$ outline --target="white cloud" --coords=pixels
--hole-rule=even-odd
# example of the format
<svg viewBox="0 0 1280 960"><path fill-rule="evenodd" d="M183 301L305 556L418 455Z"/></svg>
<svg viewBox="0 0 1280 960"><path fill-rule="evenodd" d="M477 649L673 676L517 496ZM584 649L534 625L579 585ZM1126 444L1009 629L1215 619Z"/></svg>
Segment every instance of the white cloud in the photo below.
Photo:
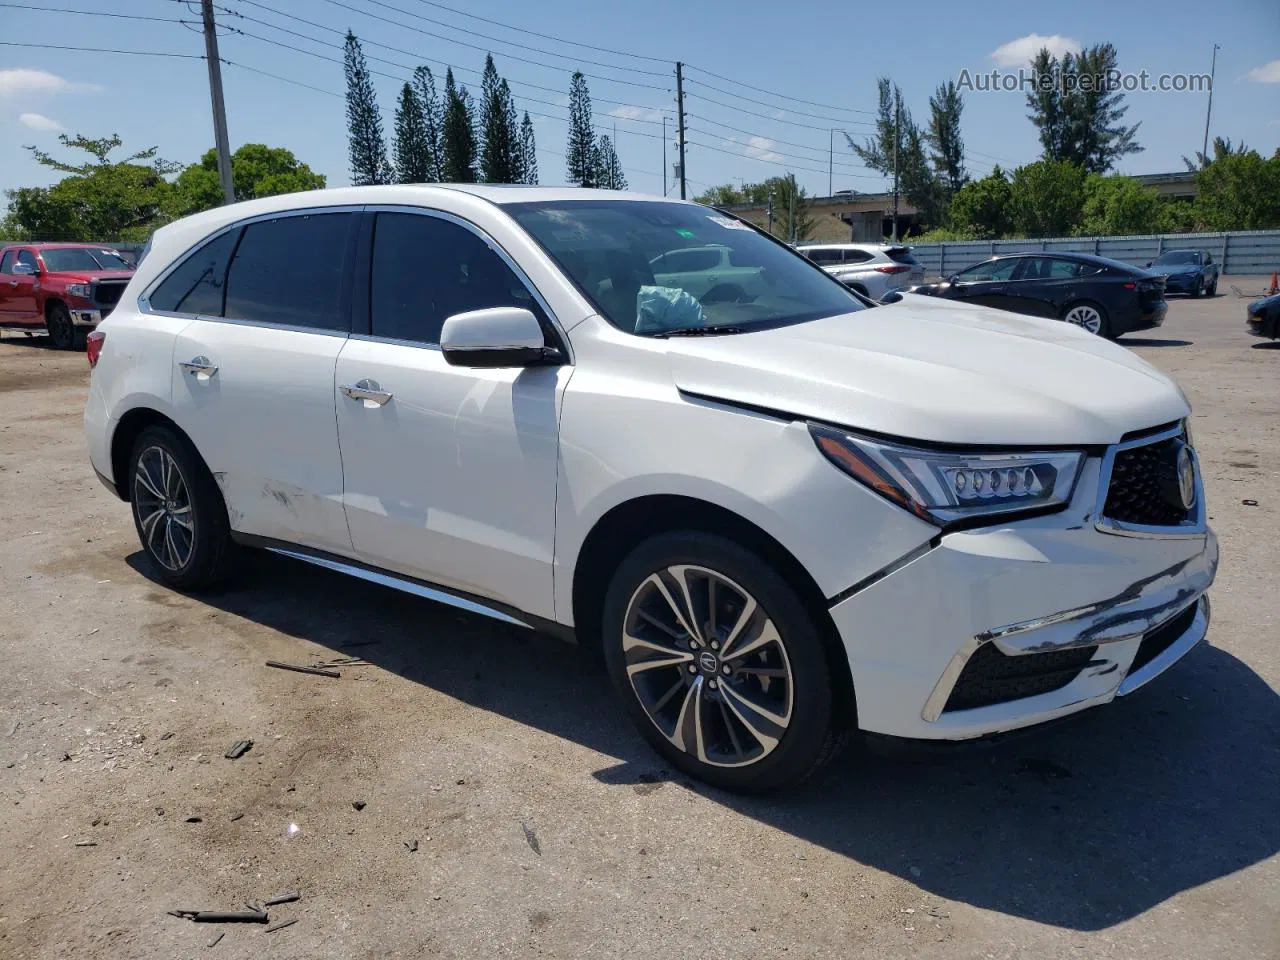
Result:
<svg viewBox="0 0 1280 960"><path fill-rule="evenodd" d="M0 68L0 97L22 94L44 93L48 94L86 92L100 92L103 88L97 84L81 83L69 81L62 77L42 70L23 68Z"/></svg>
<svg viewBox="0 0 1280 960"><path fill-rule="evenodd" d="M52 119L37 113L22 113L19 117L19 122L25 126L34 130L43 131L63 131L65 128L60 124Z"/></svg>
<svg viewBox="0 0 1280 960"><path fill-rule="evenodd" d="M1047 48L1053 56L1060 59L1067 52L1078 54L1082 49L1082 45L1075 39L1059 35L1045 36L1034 33L1003 44L990 54L991 59L998 65L1008 67L1022 66L1031 61L1042 48Z"/></svg>
<svg viewBox="0 0 1280 960"><path fill-rule="evenodd" d="M1245 74L1246 79L1260 83L1280 83L1280 59L1276 59L1262 66L1254 68Z"/></svg>
<svg viewBox="0 0 1280 960"><path fill-rule="evenodd" d="M725 139L725 143L732 146L740 146L744 156L770 162L778 162L784 159L781 155L772 150L775 141L759 136L749 136L741 142L736 136Z"/></svg>
<svg viewBox="0 0 1280 960"><path fill-rule="evenodd" d="M664 115L662 110L655 108L647 108L631 105L625 105L616 108L608 112L608 116L622 120L660 121Z"/></svg>

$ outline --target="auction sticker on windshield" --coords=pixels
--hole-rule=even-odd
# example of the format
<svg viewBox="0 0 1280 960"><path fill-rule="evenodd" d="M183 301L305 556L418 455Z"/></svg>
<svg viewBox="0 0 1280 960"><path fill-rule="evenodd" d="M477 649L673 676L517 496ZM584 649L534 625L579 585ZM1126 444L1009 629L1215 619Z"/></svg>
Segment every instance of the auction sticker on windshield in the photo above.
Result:
<svg viewBox="0 0 1280 960"><path fill-rule="evenodd" d="M749 232L752 228L743 222L724 217L715 216L711 216L707 218L712 222L727 229L744 230Z"/></svg>

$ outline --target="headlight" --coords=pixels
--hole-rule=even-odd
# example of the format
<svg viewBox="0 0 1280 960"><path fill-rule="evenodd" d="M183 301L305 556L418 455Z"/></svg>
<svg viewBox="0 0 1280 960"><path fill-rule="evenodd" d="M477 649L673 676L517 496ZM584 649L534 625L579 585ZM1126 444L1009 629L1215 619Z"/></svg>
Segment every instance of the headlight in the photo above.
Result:
<svg viewBox="0 0 1280 960"><path fill-rule="evenodd" d="M1013 514L1065 505L1070 499L1085 456L1078 451L992 453L935 451L869 438L811 423L809 429L818 447L831 462L862 483L921 518L943 526L974 517L999 514Z"/></svg>
<svg viewBox="0 0 1280 960"><path fill-rule="evenodd" d="M92 289L90 284L76 283L66 285L66 292L71 296L87 299L92 299Z"/></svg>

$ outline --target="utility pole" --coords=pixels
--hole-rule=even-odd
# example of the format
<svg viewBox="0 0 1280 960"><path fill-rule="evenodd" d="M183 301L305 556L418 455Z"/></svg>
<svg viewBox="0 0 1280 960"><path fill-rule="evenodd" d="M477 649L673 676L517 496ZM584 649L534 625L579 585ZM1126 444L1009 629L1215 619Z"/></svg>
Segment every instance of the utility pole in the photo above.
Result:
<svg viewBox="0 0 1280 960"><path fill-rule="evenodd" d="M1208 162L1207 149L1209 134L1212 103L1214 76L1216 72L1216 53L1219 48L1218 44L1214 42L1211 66L1211 71L1208 104L1206 114L1206 120L1203 144L1202 149L1202 154L1206 162Z"/></svg>
<svg viewBox="0 0 1280 960"><path fill-rule="evenodd" d="M668 193L667 186L666 172L667 158L666 150L667 144L666 137L665 114L662 115L662 127L663 131L662 136L663 149L662 158L663 194L665 199Z"/></svg>
<svg viewBox="0 0 1280 960"><path fill-rule="evenodd" d="M767 231L771 237L773 235L774 209L773 201L774 197L773 188L771 186L768 193L766 214L767 216Z"/></svg>
<svg viewBox="0 0 1280 960"><path fill-rule="evenodd" d="M834 128L829 130L829 157L828 197L832 196L833 190L833 144Z"/></svg>
<svg viewBox="0 0 1280 960"><path fill-rule="evenodd" d="M789 242L794 245L796 241L795 199L796 195L797 185L793 178L791 185L789 209L789 230L790 238Z"/></svg>
<svg viewBox="0 0 1280 960"><path fill-rule="evenodd" d="M682 74L683 64L677 60L676 67L677 99L678 117L678 141L680 176L680 196L682 200L686 198L685 140L685 116L683 102L683 79Z"/></svg>
<svg viewBox="0 0 1280 960"><path fill-rule="evenodd" d="M898 240L899 220L899 152L900 130L900 104L895 87L895 110L893 156L893 200L892 223L892 240L895 244Z"/></svg>
<svg viewBox="0 0 1280 960"><path fill-rule="evenodd" d="M208 66L216 149L219 175L224 195L224 202L228 204L235 202L228 133L223 95L213 2L209 0L202 0L203 28Z"/></svg>

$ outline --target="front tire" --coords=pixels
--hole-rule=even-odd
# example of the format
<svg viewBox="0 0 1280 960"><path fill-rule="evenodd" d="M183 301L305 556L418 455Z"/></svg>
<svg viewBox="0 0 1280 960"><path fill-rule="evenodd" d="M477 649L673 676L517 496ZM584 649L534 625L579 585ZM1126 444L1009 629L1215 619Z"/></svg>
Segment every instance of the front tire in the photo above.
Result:
<svg viewBox="0 0 1280 960"><path fill-rule="evenodd" d="M741 792L763 792L800 783L836 754L840 739L833 725L833 688L820 628L795 589L759 556L723 537L694 531L661 534L641 544L619 565L606 594L602 624L605 660L614 683L639 731L673 766L714 786Z"/></svg>
<svg viewBox="0 0 1280 960"><path fill-rule="evenodd" d="M139 539L160 580L178 589L196 589L213 585L226 577L234 549L224 502L215 481L189 440L168 427L156 425L145 428L136 440L130 459L129 488L133 516Z"/></svg>
<svg viewBox="0 0 1280 960"><path fill-rule="evenodd" d="M1193 287L1190 295L1193 298L1199 298L1205 293L1205 284L1203 276L1200 276Z"/></svg>
<svg viewBox="0 0 1280 960"><path fill-rule="evenodd" d="M60 350L71 350L75 348L77 343L77 333L69 311L66 306L60 303L54 303L49 306L46 313L46 329L53 346Z"/></svg>
<svg viewBox="0 0 1280 960"><path fill-rule="evenodd" d="M1101 337L1112 339L1112 334L1108 316L1104 308L1099 304L1089 301L1081 301L1069 306L1062 314L1062 320L1082 328Z"/></svg>

